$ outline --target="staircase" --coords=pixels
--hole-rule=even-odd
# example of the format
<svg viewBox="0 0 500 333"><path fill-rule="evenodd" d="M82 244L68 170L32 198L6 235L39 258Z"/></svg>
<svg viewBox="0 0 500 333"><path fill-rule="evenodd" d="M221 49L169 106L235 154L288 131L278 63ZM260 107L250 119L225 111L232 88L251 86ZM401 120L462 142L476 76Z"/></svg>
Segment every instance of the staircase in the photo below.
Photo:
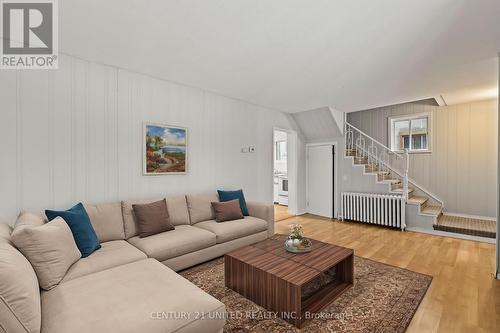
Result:
<svg viewBox="0 0 500 333"><path fill-rule="evenodd" d="M352 160L352 167L363 167L363 174L375 176L375 181L379 184L386 184L388 194L396 194L406 197L407 209L407 224L410 223L419 227L425 227L429 229L438 224L438 220L442 216L443 208L443 204L439 199L427 194L406 177L407 183L405 187L405 168L400 173L394 168L388 165L390 161L388 154L385 150L390 150L351 125L347 124L345 158ZM383 149L380 155L376 154L379 149ZM358 135L354 134L354 128L358 133ZM361 134L365 139L359 139ZM371 146L368 150L366 143ZM351 145L350 142L356 142ZM417 215L410 217L408 215ZM350 135L351 139L347 140Z"/></svg>
<svg viewBox="0 0 500 333"><path fill-rule="evenodd" d="M410 166L408 150L401 154L395 152L349 123L345 122L344 136L345 140L345 159L350 159L352 168L362 168L362 174L374 180L376 184L385 186L385 193L400 195L405 198L406 203L404 228L410 228L414 230L425 231L437 230L441 232L452 232L467 235L492 238L496 238L496 221L491 221L443 214L444 203L436 196L409 178L408 174Z"/></svg>

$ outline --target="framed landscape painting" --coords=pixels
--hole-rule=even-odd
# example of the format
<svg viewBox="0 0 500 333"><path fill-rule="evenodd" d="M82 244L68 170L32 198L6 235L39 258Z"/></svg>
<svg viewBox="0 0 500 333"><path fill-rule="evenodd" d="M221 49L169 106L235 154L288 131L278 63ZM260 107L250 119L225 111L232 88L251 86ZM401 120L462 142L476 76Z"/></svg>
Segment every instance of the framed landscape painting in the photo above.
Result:
<svg viewBox="0 0 500 333"><path fill-rule="evenodd" d="M151 123L144 123L144 135L143 145L144 149L143 164L143 171L145 175L185 174L187 173L187 128Z"/></svg>

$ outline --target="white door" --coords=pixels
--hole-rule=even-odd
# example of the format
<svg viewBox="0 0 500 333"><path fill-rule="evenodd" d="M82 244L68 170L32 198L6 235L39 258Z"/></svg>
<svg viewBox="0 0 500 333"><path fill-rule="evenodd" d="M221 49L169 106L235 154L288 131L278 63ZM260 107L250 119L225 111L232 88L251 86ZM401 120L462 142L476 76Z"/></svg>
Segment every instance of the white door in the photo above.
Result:
<svg viewBox="0 0 500 333"><path fill-rule="evenodd" d="M333 166L334 160L333 149L333 145L319 145L317 146L309 146L307 153L308 158L307 161L307 208L309 213L330 218L333 218Z"/></svg>

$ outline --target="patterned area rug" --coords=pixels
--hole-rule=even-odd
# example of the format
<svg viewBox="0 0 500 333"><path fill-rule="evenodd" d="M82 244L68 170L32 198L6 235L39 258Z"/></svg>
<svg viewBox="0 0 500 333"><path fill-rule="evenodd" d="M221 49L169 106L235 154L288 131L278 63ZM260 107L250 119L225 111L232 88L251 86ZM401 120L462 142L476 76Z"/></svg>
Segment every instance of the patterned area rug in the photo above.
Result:
<svg viewBox="0 0 500 333"><path fill-rule="evenodd" d="M180 274L208 293L224 303L228 312L228 318L223 332L284 332L288 333L297 332L401 332L405 331L432 281L433 277L358 257L354 259L355 281L354 286L304 324L302 330L298 329L256 304L224 286L224 265L223 257L184 271Z"/></svg>

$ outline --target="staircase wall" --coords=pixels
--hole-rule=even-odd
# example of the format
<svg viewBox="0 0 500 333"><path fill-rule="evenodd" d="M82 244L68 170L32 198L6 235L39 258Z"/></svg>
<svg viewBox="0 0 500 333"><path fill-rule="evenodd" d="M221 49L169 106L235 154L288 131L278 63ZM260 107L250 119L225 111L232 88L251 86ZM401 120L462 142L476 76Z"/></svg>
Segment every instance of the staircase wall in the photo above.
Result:
<svg viewBox="0 0 500 333"><path fill-rule="evenodd" d="M338 167L337 174L337 199L336 203L338 208L339 215L341 211L341 192L348 192L375 193L382 194L391 194L389 184L377 183L376 175L366 174L364 172L364 166L353 166L353 157L345 157L345 142L344 138L337 138L338 145L337 154Z"/></svg>
<svg viewBox="0 0 500 333"><path fill-rule="evenodd" d="M442 107L410 103L350 113L347 116L347 121L382 143L388 145L388 118L392 116L426 112L432 112L433 133L432 142L432 153L418 154L410 154L410 178L439 197L444 201L445 212L461 214L490 217L496 217L497 203L496 185L497 181L497 100L488 100L478 102Z"/></svg>
<svg viewBox="0 0 500 333"><path fill-rule="evenodd" d="M342 156L342 173L339 177L341 181L343 192L358 192L367 193L390 194L390 186L387 184L377 182L377 176L374 174L366 174L364 171L364 165L353 165L353 157L346 157Z"/></svg>

